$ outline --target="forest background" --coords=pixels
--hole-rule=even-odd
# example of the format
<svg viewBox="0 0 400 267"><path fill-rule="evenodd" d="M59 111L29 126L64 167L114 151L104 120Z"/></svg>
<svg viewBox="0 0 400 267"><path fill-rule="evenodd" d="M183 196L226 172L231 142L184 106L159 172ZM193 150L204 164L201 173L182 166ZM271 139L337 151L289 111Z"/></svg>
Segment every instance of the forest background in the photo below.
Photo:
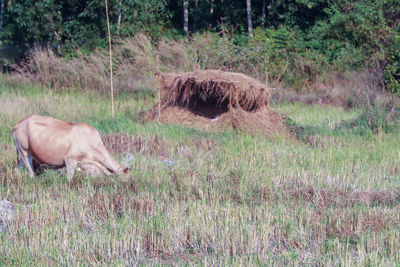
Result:
<svg viewBox="0 0 400 267"><path fill-rule="evenodd" d="M271 79L298 91L320 91L329 85L329 74L350 71L367 74L367 79L372 79L376 87L396 94L400 87L400 2L396 0L365 1L299 0L294 1L276 0L192 0L188 1L156 0L139 1L135 0L109 0L109 11L113 43L117 45L130 38L141 36L157 48L160 43L180 43L185 51L181 57L179 69L186 71L182 57L189 56L191 68L218 68L243 72L264 80L265 72L269 73ZM107 27L104 1L93 1L73 0L69 1L53 0L36 1L32 0L1 0L0 25L1 50L0 59L3 70L14 70L19 63L39 47L47 49L64 58L75 58L107 47ZM351 106L355 100L349 95L343 101ZM38 66L30 67L37 71Z"/></svg>

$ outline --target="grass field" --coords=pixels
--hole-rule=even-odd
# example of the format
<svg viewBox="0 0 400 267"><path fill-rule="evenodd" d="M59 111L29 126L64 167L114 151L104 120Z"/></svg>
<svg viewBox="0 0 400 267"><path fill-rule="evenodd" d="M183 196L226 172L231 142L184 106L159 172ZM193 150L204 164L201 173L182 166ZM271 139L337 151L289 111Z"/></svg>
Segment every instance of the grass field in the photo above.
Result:
<svg viewBox="0 0 400 267"><path fill-rule="evenodd" d="M400 139L398 133L373 132L366 128L348 128L338 127L342 122L357 118L359 111L326 106L295 104L274 104L275 108L309 130L310 134L300 142L276 137L270 140L232 131L208 133L193 129L155 123L142 125L139 113L151 108L156 100L146 91L116 96L116 117L111 119L108 98L81 92L56 92L32 86L10 87L0 84L0 199L7 199L15 204L15 220L9 225L9 232L0 234L0 265L144 265L148 264L205 265L350 265L389 266L400 265ZM70 121L84 121L94 126L103 134L126 134L141 142L132 152L136 159L129 164L133 169L127 177L88 177L78 173L70 184L63 173L49 170L31 180L26 172L15 176L16 155L11 133L12 127L24 116L33 113L47 115ZM125 153L115 153L115 157L122 163ZM166 166L165 159L177 162L171 166Z"/></svg>

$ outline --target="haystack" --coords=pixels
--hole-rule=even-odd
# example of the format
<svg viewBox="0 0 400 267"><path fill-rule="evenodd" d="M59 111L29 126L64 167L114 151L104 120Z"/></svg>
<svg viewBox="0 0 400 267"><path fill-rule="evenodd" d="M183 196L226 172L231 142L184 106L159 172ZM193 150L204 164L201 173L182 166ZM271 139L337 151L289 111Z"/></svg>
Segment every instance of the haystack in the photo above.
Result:
<svg viewBox="0 0 400 267"><path fill-rule="evenodd" d="M287 134L288 132L283 119L278 113L269 107L270 91L265 85L257 80L240 73L226 72L215 70L201 70L201 71L182 73L157 73L160 77L160 90L163 96L150 112L145 115L144 121L157 120L162 123L170 123L191 126L207 130L220 129L231 127L235 129L248 131L252 133L261 133L265 135L278 134Z"/></svg>

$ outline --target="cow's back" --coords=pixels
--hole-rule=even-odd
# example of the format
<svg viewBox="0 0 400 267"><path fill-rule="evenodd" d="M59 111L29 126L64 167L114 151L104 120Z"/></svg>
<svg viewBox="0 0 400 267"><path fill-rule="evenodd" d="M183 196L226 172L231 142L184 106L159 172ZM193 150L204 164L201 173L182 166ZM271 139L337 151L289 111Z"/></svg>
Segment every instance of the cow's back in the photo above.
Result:
<svg viewBox="0 0 400 267"><path fill-rule="evenodd" d="M98 131L93 127L85 123L74 123L69 136L73 139L73 145L70 149L74 150L74 154L79 153L80 150L82 150L86 153L90 153L93 148L98 148L104 146L100 135Z"/></svg>

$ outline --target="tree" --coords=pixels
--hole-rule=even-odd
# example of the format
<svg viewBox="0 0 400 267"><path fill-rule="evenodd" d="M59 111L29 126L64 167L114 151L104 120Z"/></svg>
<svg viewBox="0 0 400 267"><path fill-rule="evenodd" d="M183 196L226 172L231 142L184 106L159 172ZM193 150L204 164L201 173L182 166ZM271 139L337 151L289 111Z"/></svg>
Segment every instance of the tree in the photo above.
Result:
<svg viewBox="0 0 400 267"><path fill-rule="evenodd" d="M262 5L262 20L261 24L264 28L265 25L266 17L266 0L263 0Z"/></svg>
<svg viewBox="0 0 400 267"><path fill-rule="evenodd" d="M183 4L184 10L184 22L183 27L185 34L188 34L188 29L189 19L189 15L188 11L189 7L189 3L188 1L184 1L184 6Z"/></svg>
<svg viewBox="0 0 400 267"><path fill-rule="evenodd" d="M104 3L84 2L77 0L64 1L52 0L43 1L27 0L14 0L9 2L5 11L2 40L9 44L16 45L38 44L52 48L58 47L66 42L73 43L77 46L82 46L86 44L90 46L97 42L101 38L105 38L105 33L106 25L104 16L100 16L97 14L104 14Z"/></svg>
<svg viewBox="0 0 400 267"><path fill-rule="evenodd" d="M170 19L170 11L166 8L169 2L166 0L148 0L144 1L134 0L124 0L122 3L122 10L120 32L121 37L133 36L137 32L149 32L155 39L164 33L165 33L165 27L167 27ZM117 0L113 0L114 2L114 8L109 8L115 11L117 10L115 7ZM118 19L114 17L111 21L115 23ZM115 27L112 28L115 30Z"/></svg>
<svg viewBox="0 0 400 267"><path fill-rule="evenodd" d="M37 44L51 48L64 47L73 52L77 47L90 50L99 46L105 47L107 43L106 38L107 26L104 14L105 5L103 1L67 0L48 0L44 1L30 0L14 0L10 1L0 0L2 4L6 6L4 10L3 28L1 39L6 44L21 46ZM168 23L169 13L166 0L148 0L144 1L132 0L108 0L111 31L114 35L117 31L121 37L133 36L137 31L148 31L155 35L163 31L163 27Z"/></svg>
<svg viewBox="0 0 400 267"><path fill-rule="evenodd" d="M249 36L252 37L253 37L252 28L252 23L251 6L251 0L246 0L247 10L247 20Z"/></svg>
<svg viewBox="0 0 400 267"><path fill-rule="evenodd" d="M2 32L3 21L4 13L4 0L0 0L0 38L1 38ZM0 45L1 43L1 39L0 40Z"/></svg>
<svg viewBox="0 0 400 267"><path fill-rule="evenodd" d="M120 27L122 16L122 0L119 0L119 9L117 29L118 35L120 31Z"/></svg>

